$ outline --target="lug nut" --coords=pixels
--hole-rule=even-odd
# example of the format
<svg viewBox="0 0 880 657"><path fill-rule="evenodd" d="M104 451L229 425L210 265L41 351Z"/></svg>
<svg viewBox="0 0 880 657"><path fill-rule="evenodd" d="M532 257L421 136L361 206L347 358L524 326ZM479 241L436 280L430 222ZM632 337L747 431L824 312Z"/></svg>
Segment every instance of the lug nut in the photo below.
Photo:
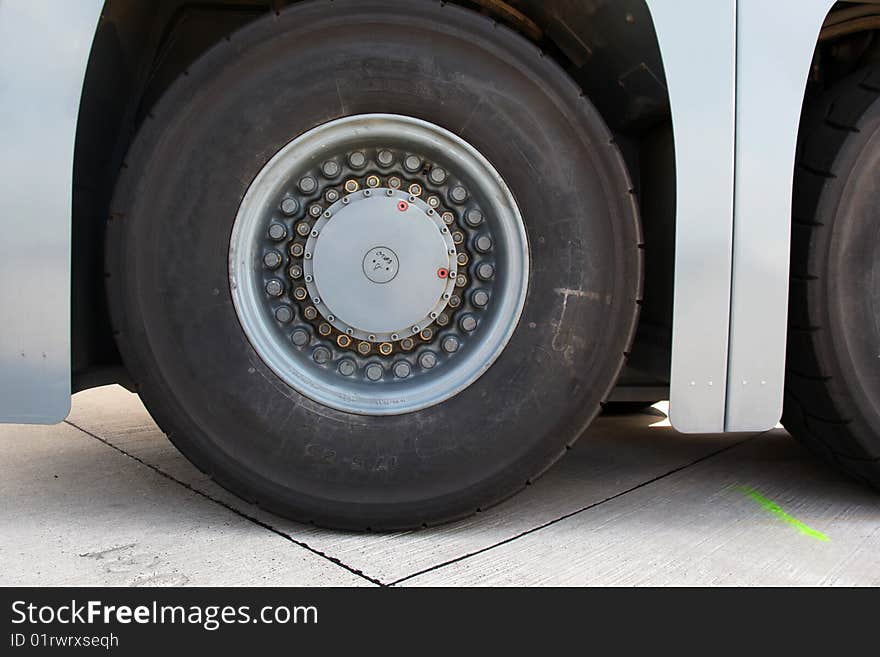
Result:
<svg viewBox="0 0 880 657"><path fill-rule="evenodd" d="M457 231L452 235L453 239L453 242L457 245L461 245L464 241L465 237L463 233Z"/></svg>
<svg viewBox="0 0 880 657"><path fill-rule="evenodd" d="M408 190L411 195L415 197L421 196L423 190L420 184L411 184Z"/></svg>
<svg viewBox="0 0 880 657"><path fill-rule="evenodd" d="M311 228L308 223L302 222L297 225L296 230L299 235L304 237L309 235L311 231Z"/></svg>
<svg viewBox="0 0 880 657"><path fill-rule="evenodd" d="M482 223L484 218L482 212L478 209L475 208L468 211L465 216L465 220L468 225L472 227L477 227Z"/></svg>
<svg viewBox="0 0 880 657"><path fill-rule="evenodd" d="M489 295L486 291L482 290L476 290L472 295L471 299L473 304L478 308L482 308L486 307L490 299Z"/></svg>
<svg viewBox="0 0 880 657"><path fill-rule="evenodd" d="M420 355L418 360L420 367L427 370L432 369L437 365L437 357L434 353L430 351L426 351Z"/></svg>
<svg viewBox="0 0 880 657"><path fill-rule="evenodd" d="M495 269L493 265L488 263L483 263L478 266L477 271L477 275L481 280L488 281L492 279L495 273Z"/></svg>
<svg viewBox="0 0 880 657"><path fill-rule="evenodd" d="M332 331L332 329L330 325L326 323L321 323L318 329L319 334L324 337L329 336Z"/></svg>
<svg viewBox="0 0 880 657"><path fill-rule="evenodd" d="M459 324L460 328L464 331L468 333L472 332L476 329L477 325L477 320L473 316L469 315L465 315L460 319Z"/></svg>
<svg viewBox="0 0 880 657"><path fill-rule="evenodd" d="M445 313L442 313L437 317L436 322L441 327L448 325L450 320L449 316Z"/></svg>
<svg viewBox="0 0 880 657"><path fill-rule="evenodd" d="M394 163L394 156L392 152L388 150L381 150L378 154L377 159L380 165L387 167Z"/></svg>
<svg viewBox="0 0 880 657"><path fill-rule="evenodd" d="M467 286L468 282L468 281L467 277L463 275L460 275L456 277L456 287L458 287L463 288Z"/></svg>
<svg viewBox="0 0 880 657"><path fill-rule="evenodd" d="M362 355L366 355L370 353L371 349L371 343L363 341L358 344L357 351Z"/></svg>
<svg viewBox="0 0 880 657"><path fill-rule="evenodd" d="M307 320L311 321L317 318L318 312L313 306L308 306L304 311L304 316Z"/></svg>
<svg viewBox="0 0 880 657"><path fill-rule="evenodd" d="M467 265L469 261L469 257L466 253L462 253L457 256L457 262L459 266L463 267Z"/></svg>
<svg viewBox="0 0 880 657"><path fill-rule="evenodd" d="M367 366L365 373L367 377L370 381L377 382L383 377L384 371L380 365L374 363Z"/></svg>
<svg viewBox="0 0 880 657"><path fill-rule="evenodd" d="M359 151L355 151L349 155L348 159L349 163L352 168L359 169L365 166L367 160L366 156L363 152Z"/></svg>
<svg viewBox="0 0 880 657"><path fill-rule="evenodd" d="M311 217L316 218L320 217L323 212L323 208L319 205L312 205L309 209L309 213ZM308 233L299 233L304 235Z"/></svg>
<svg viewBox="0 0 880 657"><path fill-rule="evenodd" d="M401 349L408 351L414 348L415 344L413 338L406 338L401 341Z"/></svg>
<svg viewBox="0 0 880 657"><path fill-rule="evenodd" d="M335 189L330 189L325 192L325 199L328 203L332 204L339 200L340 196L339 192Z"/></svg>
<svg viewBox="0 0 880 657"><path fill-rule="evenodd" d="M455 221L455 217L453 213L448 211L443 213L441 217L443 221L447 226L452 225Z"/></svg>
<svg viewBox="0 0 880 657"><path fill-rule="evenodd" d="M310 336L308 332L304 329L298 327L291 335L291 339L294 345L298 347L302 347L308 344L310 340Z"/></svg>
<svg viewBox="0 0 880 657"><path fill-rule="evenodd" d="M446 181L447 177L447 172L443 168L439 167L435 167L431 169L429 174L429 178L431 182L437 185L442 185Z"/></svg>
<svg viewBox="0 0 880 657"><path fill-rule="evenodd" d="M449 299L448 303L450 307L454 308L458 308L461 304L461 298L457 296L453 296Z"/></svg>
<svg viewBox="0 0 880 657"><path fill-rule="evenodd" d="M396 377L402 379L409 377L411 373L411 367L409 363L405 361L399 361L394 365L393 372Z"/></svg>
<svg viewBox="0 0 880 657"><path fill-rule="evenodd" d="M379 349L380 354L387 356L391 355L393 351L393 345L387 342L380 344Z"/></svg>
<svg viewBox="0 0 880 657"><path fill-rule="evenodd" d="M287 198L282 201L281 206L281 210L285 215L290 216L294 215L299 209L299 205L295 198Z"/></svg>
<svg viewBox="0 0 880 657"><path fill-rule="evenodd" d="M442 342L442 349L448 353L454 353L460 348L460 343L458 339L454 336L447 336Z"/></svg>
<svg viewBox="0 0 880 657"><path fill-rule="evenodd" d="M325 177L329 178L333 178L337 176L340 172L340 165L334 160L329 160L323 164L322 168L322 172Z"/></svg>
<svg viewBox="0 0 880 657"><path fill-rule="evenodd" d="M422 340L426 341L430 341L433 337L433 329L427 328L420 332L420 336Z"/></svg>
<svg viewBox="0 0 880 657"><path fill-rule="evenodd" d="M303 272L302 268L298 265L294 265L289 268L288 272L291 278L295 279L299 279L303 277Z"/></svg>
<svg viewBox="0 0 880 657"><path fill-rule="evenodd" d="M345 191L350 194L358 191L360 187L359 183L355 180L349 180L345 182L344 187Z"/></svg>
<svg viewBox="0 0 880 657"><path fill-rule="evenodd" d="M398 189L402 186L402 182L400 178L393 176L388 179L388 186L393 189Z"/></svg>
<svg viewBox="0 0 880 657"><path fill-rule="evenodd" d="M268 234L271 239L275 241L279 241L283 239L287 236L287 231L286 227L282 224L274 223L269 226Z"/></svg>
<svg viewBox="0 0 880 657"><path fill-rule="evenodd" d="M439 197L435 196L430 196L427 200L429 207L436 209L440 206L440 201Z"/></svg>
<svg viewBox="0 0 880 657"><path fill-rule="evenodd" d="M299 301L302 301L306 299L308 294L306 288L299 287L295 289L294 294L294 298Z"/></svg>
<svg viewBox="0 0 880 657"><path fill-rule="evenodd" d="M353 375L356 371L356 366L354 362L349 359L345 359L340 362L338 368L339 373L344 376L349 377Z"/></svg>
<svg viewBox="0 0 880 657"><path fill-rule="evenodd" d="M266 267L270 269L275 269L280 266L282 261L282 257L280 253L274 250L273 250L266 253L263 258L263 262Z"/></svg>
<svg viewBox="0 0 880 657"><path fill-rule="evenodd" d="M491 238L486 235L482 235L477 238L475 242L475 247L479 252L484 253L489 253L492 249L493 243Z"/></svg>
<svg viewBox="0 0 880 657"><path fill-rule="evenodd" d="M371 188L378 188L381 182L378 176L372 175L367 177L366 181L366 185Z"/></svg>
<svg viewBox="0 0 880 657"><path fill-rule="evenodd" d="M351 345L352 341L350 337L346 335L339 335L337 338L337 345L341 348L346 349Z"/></svg>
<svg viewBox="0 0 880 657"><path fill-rule="evenodd" d="M313 359L319 364L325 364L330 361L332 355L329 349L322 347L317 347L313 353Z"/></svg>
<svg viewBox="0 0 880 657"><path fill-rule="evenodd" d="M281 280L273 279L268 281L266 285L266 291L270 296L275 297L281 296L284 291L284 286Z"/></svg>
<svg viewBox="0 0 880 657"><path fill-rule="evenodd" d="M421 168L422 164L422 160L418 156L414 155L410 155L405 158L404 162L404 166L406 170L413 173L417 171Z"/></svg>
<svg viewBox="0 0 880 657"><path fill-rule="evenodd" d="M314 192L317 188L317 182L312 176L307 176L302 178L299 182L299 188L302 193L306 194L310 194Z"/></svg>
<svg viewBox="0 0 880 657"><path fill-rule="evenodd" d="M290 248L290 252L292 256L297 257L302 257L303 253L304 253L304 249L303 245L298 243L294 243Z"/></svg>
<svg viewBox="0 0 880 657"><path fill-rule="evenodd" d="M468 197L468 191L463 187L459 185L453 187L450 193L450 196L453 202L460 204L464 203Z"/></svg>
<svg viewBox="0 0 880 657"><path fill-rule="evenodd" d="M282 323L290 323L294 318L294 313L293 309L288 306L281 306L275 310L275 314L276 320Z"/></svg>

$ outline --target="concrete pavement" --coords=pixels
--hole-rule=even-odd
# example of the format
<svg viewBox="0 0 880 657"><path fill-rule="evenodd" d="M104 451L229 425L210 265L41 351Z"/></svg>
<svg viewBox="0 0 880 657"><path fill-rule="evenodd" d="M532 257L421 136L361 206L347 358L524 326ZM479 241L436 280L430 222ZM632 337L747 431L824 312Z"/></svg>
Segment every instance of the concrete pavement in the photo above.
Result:
<svg viewBox="0 0 880 657"><path fill-rule="evenodd" d="M758 435L684 436L673 431L662 417L647 414L601 418L558 465L524 493L471 519L436 529L381 535L347 534L308 527L272 516L227 493L189 464L162 435L135 396L115 386L77 394L68 422L54 427L0 426L0 585L337 585L711 585L715 584L880 585L880 495L851 482L818 461L780 430Z"/></svg>

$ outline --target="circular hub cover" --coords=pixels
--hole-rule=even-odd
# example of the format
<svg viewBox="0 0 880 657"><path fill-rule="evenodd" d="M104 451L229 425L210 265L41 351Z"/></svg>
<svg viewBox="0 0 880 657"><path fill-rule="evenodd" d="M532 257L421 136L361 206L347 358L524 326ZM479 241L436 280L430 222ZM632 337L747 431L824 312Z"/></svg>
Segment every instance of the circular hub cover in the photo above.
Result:
<svg viewBox="0 0 880 657"><path fill-rule="evenodd" d="M402 192L389 189L376 189L353 194L333 205L316 225L306 246L305 272L310 295L327 319L341 332L371 342L390 340L419 332L433 321L445 307L456 283L448 274L455 260L457 252L449 231L439 216L429 206Z"/></svg>

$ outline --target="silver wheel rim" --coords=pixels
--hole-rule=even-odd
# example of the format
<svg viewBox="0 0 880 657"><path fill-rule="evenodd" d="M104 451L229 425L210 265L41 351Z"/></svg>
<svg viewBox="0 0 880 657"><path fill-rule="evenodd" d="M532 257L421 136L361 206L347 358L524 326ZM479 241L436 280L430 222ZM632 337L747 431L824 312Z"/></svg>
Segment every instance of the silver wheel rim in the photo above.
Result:
<svg viewBox="0 0 880 657"><path fill-rule="evenodd" d="M229 255L230 286L236 312L247 338L264 363L287 384L310 399L337 410L364 415L399 415L437 405L467 388L485 373L506 347L518 323L525 302L529 271L528 245L522 218L513 196L496 169L468 143L443 128L418 119L396 115L375 114L345 117L315 128L288 143L258 173L240 205L232 231Z"/></svg>

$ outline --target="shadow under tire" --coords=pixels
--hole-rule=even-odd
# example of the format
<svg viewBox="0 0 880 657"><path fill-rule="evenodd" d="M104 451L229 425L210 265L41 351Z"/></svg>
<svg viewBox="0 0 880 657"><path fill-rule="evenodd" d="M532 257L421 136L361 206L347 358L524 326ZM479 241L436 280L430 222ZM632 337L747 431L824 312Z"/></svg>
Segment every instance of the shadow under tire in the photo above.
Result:
<svg viewBox="0 0 880 657"><path fill-rule="evenodd" d="M804 113L795 179L790 310L784 426L796 437L833 464L866 483L880 488L880 289L880 126L880 66L873 65L843 80Z"/></svg>
<svg viewBox="0 0 880 657"><path fill-rule="evenodd" d="M561 68L523 38L480 15L456 6L395 0L303 2L245 27L201 57L165 94L138 133L115 191L107 241L108 296L118 343L126 365L149 412L180 451L217 482L242 497L280 515L330 528L392 530L441 523L474 514L524 488L560 458L597 414L618 378L636 326L642 274L638 212L624 161L601 117ZM265 363L249 341L236 313L229 281L230 241L238 210L252 180L277 153L298 136L339 118L373 114L408 116L436 125L464 139L493 165L513 194L522 216L529 250L528 290L518 324L500 356L475 382L442 403L402 415L357 415L319 404L290 386Z"/></svg>

